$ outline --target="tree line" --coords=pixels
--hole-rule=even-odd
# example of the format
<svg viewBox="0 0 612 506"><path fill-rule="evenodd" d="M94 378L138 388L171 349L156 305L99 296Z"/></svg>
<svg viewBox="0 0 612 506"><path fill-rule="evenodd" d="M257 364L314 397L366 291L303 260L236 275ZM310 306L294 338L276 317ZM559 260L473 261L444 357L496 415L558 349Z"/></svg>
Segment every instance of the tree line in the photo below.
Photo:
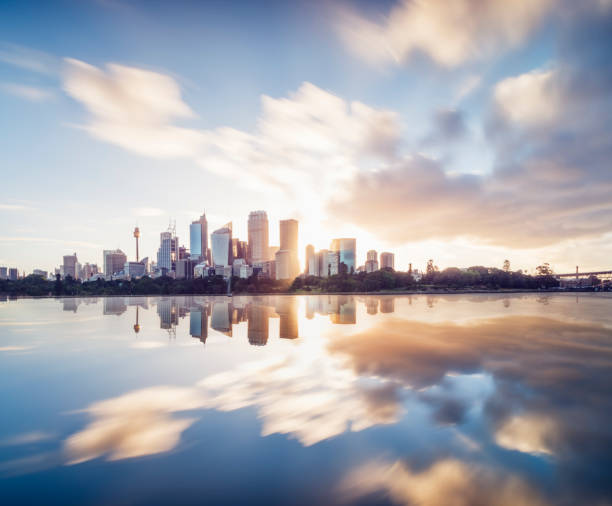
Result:
<svg viewBox="0 0 612 506"><path fill-rule="evenodd" d="M315 293L354 292L375 292L385 290L480 289L485 290L514 289L545 289L558 287L559 283L548 263L537 267L535 275L526 274L521 271L511 271L507 260L502 269L480 266L473 266L466 269L450 268L439 270L430 259L423 277L418 281L409 273L386 268L370 273L349 273L345 265L341 264L339 274L326 277L304 276L297 277L293 282L276 280L255 276L245 279L235 277L231 279L230 292L235 293L296 293L311 292ZM152 278L146 276L138 279L85 282L68 277L61 279L58 275L53 282L36 275L31 275L16 281L0 280L0 293L12 295L45 296L58 296L151 295L210 294L226 294L228 290L227 281L220 276L177 280L167 276Z"/></svg>

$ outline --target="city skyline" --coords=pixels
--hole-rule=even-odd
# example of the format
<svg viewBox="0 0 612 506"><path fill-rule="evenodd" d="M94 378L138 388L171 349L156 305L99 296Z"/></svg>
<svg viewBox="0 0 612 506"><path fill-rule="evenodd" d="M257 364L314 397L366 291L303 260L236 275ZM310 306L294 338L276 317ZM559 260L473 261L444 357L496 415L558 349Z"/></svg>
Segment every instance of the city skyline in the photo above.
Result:
<svg viewBox="0 0 612 506"><path fill-rule="evenodd" d="M359 259L370 249L395 252L395 268L422 267L432 257L439 266L501 265L508 258L515 269L530 270L547 261L559 272L608 268L612 250L609 161L612 149L609 137L612 99L607 59L612 23L611 2L554 0L508 2L459 0L454 12L438 1L377 3L305 2L160 3L62 0L55 2L4 3L0 9L0 140L3 156L3 193L0 199L0 264L24 271L51 270L63 256L77 252L80 259L101 264L100 251L120 248L132 259L132 228L139 226L141 256L153 257L161 233L174 218L182 244L189 245L189 226L206 208L209 231L234 222L234 237L248 239L246 216L254 209L266 209L270 223L293 218L300 222L298 253L301 267L307 243L323 249L336 237L356 238ZM269 245L279 245L278 230L270 226Z"/></svg>

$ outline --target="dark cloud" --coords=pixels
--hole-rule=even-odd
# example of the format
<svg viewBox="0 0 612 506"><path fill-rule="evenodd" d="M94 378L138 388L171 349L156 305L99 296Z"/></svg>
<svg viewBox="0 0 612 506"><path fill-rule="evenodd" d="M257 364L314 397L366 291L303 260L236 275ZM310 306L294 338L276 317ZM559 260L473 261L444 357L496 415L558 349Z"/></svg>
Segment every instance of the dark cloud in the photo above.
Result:
<svg viewBox="0 0 612 506"><path fill-rule="evenodd" d="M440 109L434 114L432 124L432 130L428 136L423 141L423 145L434 145L452 143L464 139L468 133L468 129L462 111L454 109Z"/></svg>
<svg viewBox="0 0 612 506"><path fill-rule="evenodd" d="M370 231L383 239L396 243L436 238L470 237L494 244L510 247L538 247L550 245L569 239L594 238L612 231L612 172L610 168L612 147L612 68L609 49L612 45L612 9L586 9L582 11L565 7L572 15L558 21L558 57L550 66L501 80L493 90L486 128L486 136L495 154L490 173L483 176L448 176L453 167L416 155L405 157L376 172L358 174L348 186L347 192L328 203L328 210L339 219L349 221ZM459 111L446 110L437 112L434 123L436 127L427 139L428 143L447 143L465 137L465 124Z"/></svg>

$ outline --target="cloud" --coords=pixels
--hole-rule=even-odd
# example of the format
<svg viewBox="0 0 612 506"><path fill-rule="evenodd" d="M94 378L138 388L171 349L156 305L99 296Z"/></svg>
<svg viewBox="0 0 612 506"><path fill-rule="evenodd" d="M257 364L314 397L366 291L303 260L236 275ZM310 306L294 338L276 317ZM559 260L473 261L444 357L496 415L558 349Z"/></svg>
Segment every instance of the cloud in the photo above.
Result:
<svg viewBox="0 0 612 506"><path fill-rule="evenodd" d="M189 427L195 420L191 418L172 418L170 413L202 407L202 400L190 388L168 387L153 387L147 389L131 392L122 396L95 403L85 410L94 419L85 429L69 437L65 442L64 447L69 459L69 464L76 464L105 455L111 460L116 460L154 454L169 451L179 443L181 433Z"/></svg>
<svg viewBox="0 0 612 506"><path fill-rule="evenodd" d="M208 130L179 126L176 121L193 119L196 115L182 99L178 83L169 76L145 70L110 63L103 69L69 58L64 75L64 88L69 95L84 105L91 115L88 122L82 127L94 137L142 155L161 158L186 158L209 172L230 178L250 189L273 194L284 201L310 208L339 189L339 182L347 180L362 166L377 166L396 155L400 136L398 116L394 112L372 108L360 102L349 102L306 81L295 92L284 98L261 97L261 111L255 132L251 133L227 127Z"/></svg>
<svg viewBox="0 0 612 506"><path fill-rule="evenodd" d="M405 505L443 506L450 503L456 506L488 505L492 506L529 505L544 505L548 503L522 479L517 476L478 465L474 465L451 458L437 461L425 469L414 471L401 461L390 462L374 461L356 468L345 477L340 487L341 492L349 501L370 496L376 492L383 493L395 503Z"/></svg>
<svg viewBox="0 0 612 506"><path fill-rule="evenodd" d="M40 102L51 99L54 95L48 90L36 87L18 84L8 83L0 84L0 89L9 94L34 102Z"/></svg>
<svg viewBox="0 0 612 506"><path fill-rule="evenodd" d="M77 247L97 249L101 248L103 245L82 241L66 241L61 239L36 237L20 236L0 236L0 242L4 242L8 243L15 242L46 243L59 244L68 247Z"/></svg>
<svg viewBox="0 0 612 506"><path fill-rule="evenodd" d="M559 428L558 423L552 418L542 415L532 414L517 415L505 420L497 430L495 434L495 439L497 444L505 448L522 452L536 454L553 454L551 442L558 438Z"/></svg>
<svg viewBox="0 0 612 506"><path fill-rule="evenodd" d="M433 120L433 126L432 131L425 139L423 143L426 145L447 144L455 142L464 139L468 133L468 129L462 111L454 109L439 109L434 113Z"/></svg>
<svg viewBox="0 0 612 506"><path fill-rule="evenodd" d="M587 13L571 22L560 37L559 60L547 67L503 79L494 86L485 131L486 139L494 154L493 167L475 167L482 176L471 176L454 173L452 165L417 154L403 156L379 170L357 172L341 194L333 197L327 207L333 217L370 231L380 238L395 244L428 239L450 240L458 237L510 248L531 248L546 247L570 240L592 240L612 232L612 174L608 168L612 152L612 138L607 134L612 128L612 74L605 63L606 51L612 41L612 13L597 16ZM443 129L443 120L431 139Z"/></svg>
<svg viewBox="0 0 612 506"><path fill-rule="evenodd" d="M0 210L5 211L21 211L30 210L34 209L34 208L20 204L0 204Z"/></svg>
<svg viewBox="0 0 612 506"><path fill-rule="evenodd" d="M388 15L379 21L374 21L351 9L341 9L338 18L338 30L342 39L351 51L370 63L402 63L416 53L424 53L438 64L447 67L454 67L472 60L477 60L519 45L528 35L555 2L551 0L535 2L528 0L516 0L509 2L502 0L460 0L449 2L442 0L403 0L393 7Z"/></svg>
<svg viewBox="0 0 612 506"><path fill-rule="evenodd" d="M131 211L134 215L142 217L150 217L161 216L167 213L163 210L158 208L150 207L140 207L138 208L132 208Z"/></svg>
<svg viewBox="0 0 612 506"><path fill-rule="evenodd" d="M18 67L28 71L44 74L53 75L58 73L60 65L59 59L47 53L22 46L8 43L0 43L0 62Z"/></svg>

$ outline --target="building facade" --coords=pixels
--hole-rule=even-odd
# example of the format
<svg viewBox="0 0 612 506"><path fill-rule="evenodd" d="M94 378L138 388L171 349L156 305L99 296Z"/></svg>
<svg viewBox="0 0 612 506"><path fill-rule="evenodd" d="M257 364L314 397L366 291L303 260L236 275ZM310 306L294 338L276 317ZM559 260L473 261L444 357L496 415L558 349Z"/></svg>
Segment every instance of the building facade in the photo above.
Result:
<svg viewBox="0 0 612 506"><path fill-rule="evenodd" d="M112 276L120 271L124 269L124 266L127 260L126 254L120 249L114 250L103 250L104 275L108 277ZM66 273L65 268L64 270L64 276Z"/></svg>
<svg viewBox="0 0 612 506"><path fill-rule="evenodd" d="M176 265L176 261L178 260L179 248L179 241L175 234L174 230L172 228L167 231L160 233L160 246L157 253L157 268L163 271L164 270L171 272L175 271Z"/></svg>
<svg viewBox="0 0 612 506"><path fill-rule="evenodd" d="M190 250L191 258L195 260L205 260L207 256L208 244L208 226L205 214L202 214L199 220L193 221L190 226Z"/></svg>
<svg viewBox="0 0 612 506"><path fill-rule="evenodd" d="M72 255L63 255L63 268L64 278L69 276L76 280L79 276L78 267L78 262L76 252Z"/></svg>
<svg viewBox="0 0 612 506"><path fill-rule="evenodd" d="M269 223L266 211L258 210L250 213L248 219L248 243L247 262L253 264L263 262L270 260L269 243Z"/></svg>
<svg viewBox="0 0 612 506"><path fill-rule="evenodd" d="M345 263L348 273L354 273L357 267L356 262L356 239L352 238L338 238L332 240L330 250L337 252L339 256L339 263Z"/></svg>
<svg viewBox="0 0 612 506"><path fill-rule="evenodd" d="M394 254L389 252L384 252L380 254L380 265L381 269L387 268L394 269Z"/></svg>
<svg viewBox="0 0 612 506"><path fill-rule="evenodd" d="M227 267L232 265L232 252L231 248L232 240L232 225L231 222L216 230L211 235L212 263L213 266Z"/></svg>
<svg viewBox="0 0 612 506"><path fill-rule="evenodd" d="M293 219L279 221L280 235L280 246L275 255L276 265L276 279L293 279L299 275L300 270L298 256L298 221Z"/></svg>

